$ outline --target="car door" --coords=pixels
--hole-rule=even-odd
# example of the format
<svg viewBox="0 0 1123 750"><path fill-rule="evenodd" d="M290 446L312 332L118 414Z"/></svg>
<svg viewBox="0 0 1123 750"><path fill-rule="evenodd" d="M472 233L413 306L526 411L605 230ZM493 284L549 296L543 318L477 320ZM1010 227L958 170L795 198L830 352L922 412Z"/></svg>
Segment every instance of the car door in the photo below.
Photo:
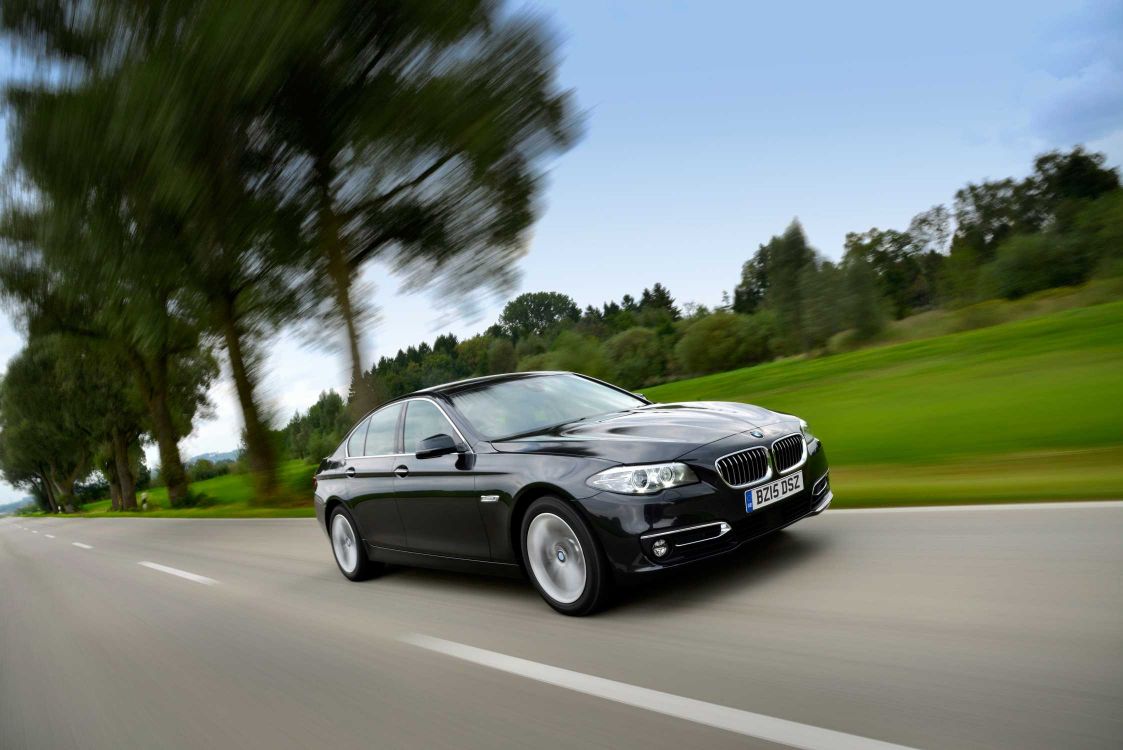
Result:
<svg viewBox="0 0 1123 750"><path fill-rule="evenodd" d="M393 472L397 459L397 437L402 404L393 404L376 412L353 432L347 443L348 460L345 469L348 484L351 507L364 538L368 543L379 546L402 548L406 546L405 530L398 510L394 484L395 477Z"/></svg>
<svg viewBox="0 0 1123 750"><path fill-rule="evenodd" d="M395 489L409 549L420 552L473 559L490 559L490 548L479 506L480 499L474 488L474 455L459 433L437 405L428 399L414 399L406 402L403 426L403 445L405 453L398 457L395 467ZM427 458L417 458L415 454L418 441L436 434L450 434L465 451Z"/></svg>

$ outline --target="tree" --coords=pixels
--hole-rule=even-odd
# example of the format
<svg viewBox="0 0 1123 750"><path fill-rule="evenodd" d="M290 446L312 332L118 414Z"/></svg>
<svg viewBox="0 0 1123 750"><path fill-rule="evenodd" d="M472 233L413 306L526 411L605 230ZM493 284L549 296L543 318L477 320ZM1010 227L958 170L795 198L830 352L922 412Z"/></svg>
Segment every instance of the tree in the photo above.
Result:
<svg viewBox="0 0 1123 750"><path fill-rule="evenodd" d="M655 331L649 328L636 327L620 333L608 339L603 346L605 355L615 368L620 385L629 388L639 387L664 374L666 369L666 353L659 336Z"/></svg>
<svg viewBox="0 0 1123 750"><path fill-rule="evenodd" d="M0 389L0 419L2 423L3 449L0 453L5 479L18 486L41 485L52 512L73 510L74 488L77 481L91 470L93 456L93 442L84 422L88 406L71 398L63 399L59 395L68 391L67 377L74 372L67 363L59 361L59 348L51 341L38 340L31 343L10 361Z"/></svg>
<svg viewBox="0 0 1123 750"><path fill-rule="evenodd" d="M488 350L487 363L488 374L497 374L513 372L517 370L517 358L514 346L508 338L497 338L492 341Z"/></svg>
<svg viewBox="0 0 1123 750"><path fill-rule="evenodd" d="M445 301L459 300L480 286L506 290L514 281L513 263L524 251L526 231L533 222L543 160L569 147L578 131L569 94L556 86L553 44L544 26L524 16L511 16L490 2L441 3L434 0L383 0L377 3L315 2L291 14L314 33L297 33L289 68L264 124L283 146L294 195L306 195L305 215L314 235L312 260L320 278L329 282L332 316L343 321L354 383L361 381L360 322L363 310L351 289L359 270L372 260L381 260L413 290L436 283ZM259 34L253 20L242 33Z"/></svg>
<svg viewBox="0 0 1123 750"><path fill-rule="evenodd" d="M782 235L774 237L759 249L757 266L764 271L763 298L764 306L775 312L782 346L788 351L804 351L808 344L804 329L803 314L804 303L800 287L800 277L805 267L815 262L816 253L809 245L799 221L794 219Z"/></svg>
<svg viewBox="0 0 1123 750"><path fill-rule="evenodd" d="M555 292L536 292L521 294L506 304L499 319L499 324L507 336L516 342L531 336L550 336L566 324L575 323L580 317L580 310L570 296Z"/></svg>
<svg viewBox="0 0 1123 750"><path fill-rule="evenodd" d="M1069 230L1082 207L1092 201L1120 187L1119 174L1117 168L1105 169L1106 156L1102 154L1085 152L1083 148L1078 146L1068 153L1054 151L1037 156L1034 163L1034 173L1026 180L1027 189L1034 199L1038 227L1051 227L1063 232Z"/></svg>
<svg viewBox="0 0 1123 750"><path fill-rule="evenodd" d="M885 299L879 287L876 271L865 258L858 256L846 258L842 268L843 281L845 293L841 310L846 326L852 330L856 339L860 341L868 340L884 329L886 319L885 308Z"/></svg>
<svg viewBox="0 0 1123 750"><path fill-rule="evenodd" d="M763 312L750 316L723 311L690 322L674 350L678 371L683 374L701 374L723 371L751 365L766 359L772 354L772 341L775 334L775 318L771 312Z"/></svg>

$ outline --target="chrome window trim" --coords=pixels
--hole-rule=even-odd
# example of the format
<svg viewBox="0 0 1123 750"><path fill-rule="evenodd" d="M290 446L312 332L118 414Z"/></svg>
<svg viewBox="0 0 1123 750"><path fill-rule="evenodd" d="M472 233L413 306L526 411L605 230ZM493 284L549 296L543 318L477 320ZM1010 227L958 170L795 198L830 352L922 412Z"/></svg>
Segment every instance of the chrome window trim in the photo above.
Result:
<svg viewBox="0 0 1123 750"><path fill-rule="evenodd" d="M453 429L462 444L466 446L467 452L471 453L475 452L458 427L441 404L433 398L421 396L416 396L392 402L372 412L362 419L347 435L343 441L345 456L346 460L367 458L414 456L415 452L377 454L351 455L348 449L348 444L352 433L359 427L381 411L394 407L402 408L410 401L428 401L437 407ZM404 422L402 428L404 437Z"/></svg>
<svg viewBox="0 0 1123 750"><path fill-rule="evenodd" d="M687 527L660 532L653 532L639 536L641 540L658 537L662 538L676 534L708 527L715 526L719 526L719 532L714 536L692 542L683 543L676 546L687 546L720 538L732 530L731 525L725 521L718 521L699 524Z"/></svg>

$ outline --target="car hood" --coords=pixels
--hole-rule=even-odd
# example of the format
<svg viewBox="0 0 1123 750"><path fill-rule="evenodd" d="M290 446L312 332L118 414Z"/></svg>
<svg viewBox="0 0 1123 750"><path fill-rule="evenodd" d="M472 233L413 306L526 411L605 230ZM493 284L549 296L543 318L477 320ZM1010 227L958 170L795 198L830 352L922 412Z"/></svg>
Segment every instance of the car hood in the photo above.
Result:
<svg viewBox="0 0 1123 750"><path fill-rule="evenodd" d="M512 453L541 453L592 457L623 463L635 463L672 460L700 446L779 421L787 417L754 405L730 402L684 402L654 405L563 424L538 433L492 443L497 451Z"/></svg>

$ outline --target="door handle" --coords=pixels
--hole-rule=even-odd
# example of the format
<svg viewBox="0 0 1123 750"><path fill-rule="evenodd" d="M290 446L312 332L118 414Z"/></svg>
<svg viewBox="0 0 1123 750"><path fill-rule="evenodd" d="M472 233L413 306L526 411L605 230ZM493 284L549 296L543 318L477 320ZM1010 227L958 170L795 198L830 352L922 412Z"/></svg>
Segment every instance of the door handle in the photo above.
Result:
<svg viewBox="0 0 1123 750"><path fill-rule="evenodd" d="M352 478L356 476L356 471L355 467L351 466L346 469L345 473L348 478Z"/></svg>
<svg viewBox="0 0 1123 750"><path fill-rule="evenodd" d="M408 468L404 465L400 465L394 468L394 472L397 477L403 478L407 476L409 472Z"/></svg>

